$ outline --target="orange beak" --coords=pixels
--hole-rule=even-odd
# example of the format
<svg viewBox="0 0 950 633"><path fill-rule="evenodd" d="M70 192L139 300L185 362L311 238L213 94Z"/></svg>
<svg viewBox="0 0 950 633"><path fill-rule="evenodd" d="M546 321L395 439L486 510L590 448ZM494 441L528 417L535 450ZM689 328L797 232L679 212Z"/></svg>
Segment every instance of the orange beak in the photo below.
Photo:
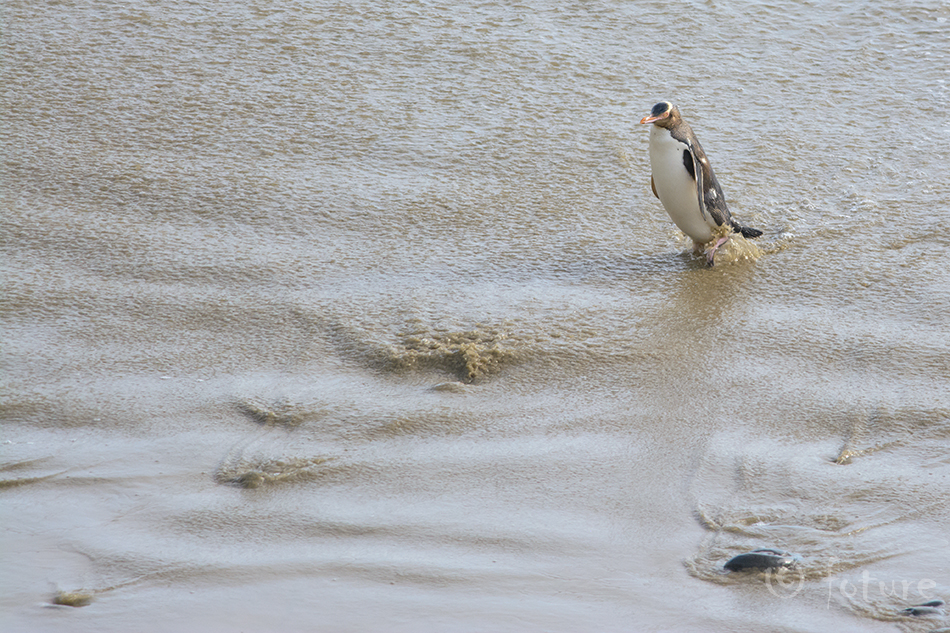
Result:
<svg viewBox="0 0 950 633"><path fill-rule="evenodd" d="M645 124L652 123L667 117L669 115L669 111L663 114L658 116L647 116L641 119L640 124Z"/></svg>

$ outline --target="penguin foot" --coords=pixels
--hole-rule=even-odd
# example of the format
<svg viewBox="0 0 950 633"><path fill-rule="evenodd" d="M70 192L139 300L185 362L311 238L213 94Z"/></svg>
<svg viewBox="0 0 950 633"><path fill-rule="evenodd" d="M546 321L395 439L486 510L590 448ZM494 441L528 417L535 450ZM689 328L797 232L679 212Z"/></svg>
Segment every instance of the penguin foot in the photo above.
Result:
<svg viewBox="0 0 950 633"><path fill-rule="evenodd" d="M729 234L718 239L709 252L707 256L707 265L711 268L714 264L714 257L719 248L729 239Z"/></svg>

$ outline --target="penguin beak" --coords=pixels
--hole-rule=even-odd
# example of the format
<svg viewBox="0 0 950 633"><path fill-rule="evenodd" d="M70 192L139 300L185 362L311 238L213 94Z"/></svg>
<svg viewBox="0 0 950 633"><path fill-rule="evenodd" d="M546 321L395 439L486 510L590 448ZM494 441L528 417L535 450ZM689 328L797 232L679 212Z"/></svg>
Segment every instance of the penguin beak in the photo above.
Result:
<svg viewBox="0 0 950 633"><path fill-rule="evenodd" d="M669 115L668 111L658 116L647 116L641 119L640 124L646 124L651 123L665 118Z"/></svg>

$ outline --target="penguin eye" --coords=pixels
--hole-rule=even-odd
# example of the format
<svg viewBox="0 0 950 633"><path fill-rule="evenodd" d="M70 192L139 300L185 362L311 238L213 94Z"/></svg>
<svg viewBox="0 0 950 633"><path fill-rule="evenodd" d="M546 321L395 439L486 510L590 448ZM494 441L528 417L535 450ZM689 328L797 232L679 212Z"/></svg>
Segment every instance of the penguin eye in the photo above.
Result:
<svg viewBox="0 0 950 633"><path fill-rule="evenodd" d="M669 106L669 102L660 102L655 105L652 109L651 114L653 116L658 116L662 114L668 110Z"/></svg>

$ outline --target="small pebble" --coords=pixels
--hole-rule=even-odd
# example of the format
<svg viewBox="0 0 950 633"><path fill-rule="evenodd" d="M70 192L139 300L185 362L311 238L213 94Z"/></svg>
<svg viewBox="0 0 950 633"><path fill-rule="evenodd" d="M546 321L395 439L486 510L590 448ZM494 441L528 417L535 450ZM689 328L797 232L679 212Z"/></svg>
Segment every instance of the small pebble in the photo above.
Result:
<svg viewBox="0 0 950 633"><path fill-rule="evenodd" d="M73 592L59 591L52 597L52 604L74 607L82 607L87 606L93 602L94 598L93 594L82 592Z"/></svg>
<svg viewBox="0 0 950 633"><path fill-rule="evenodd" d="M465 391L466 385L461 382L455 381L453 382L446 382L440 383L430 388L434 391L438 391L456 393L461 393Z"/></svg>

